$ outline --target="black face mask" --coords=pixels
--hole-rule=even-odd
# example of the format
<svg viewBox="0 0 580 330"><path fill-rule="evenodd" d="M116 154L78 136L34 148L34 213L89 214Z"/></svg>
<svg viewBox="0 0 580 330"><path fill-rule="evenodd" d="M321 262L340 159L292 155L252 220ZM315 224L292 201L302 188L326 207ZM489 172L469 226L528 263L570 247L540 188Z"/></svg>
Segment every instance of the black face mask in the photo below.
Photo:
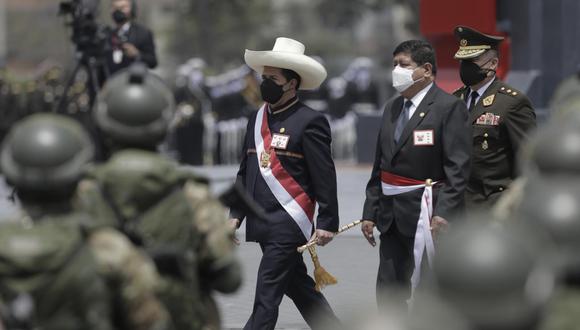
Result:
<svg viewBox="0 0 580 330"><path fill-rule="evenodd" d="M112 14L112 19L118 24L122 24L126 23L129 19L127 15L123 12L120 10L115 10Z"/></svg>
<svg viewBox="0 0 580 330"><path fill-rule="evenodd" d="M495 72L495 70L491 69L484 69L472 61L462 60L460 64L460 77L463 83L467 86L471 86L475 85L484 80L487 76L488 72L492 71ZM488 60L484 65L489 62Z"/></svg>
<svg viewBox="0 0 580 330"><path fill-rule="evenodd" d="M283 86L285 85L280 85L276 84L273 80L265 78L262 82L260 86L260 90L262 97L264 101L270 104L275 104L280 100L284 93Z"/></svg>

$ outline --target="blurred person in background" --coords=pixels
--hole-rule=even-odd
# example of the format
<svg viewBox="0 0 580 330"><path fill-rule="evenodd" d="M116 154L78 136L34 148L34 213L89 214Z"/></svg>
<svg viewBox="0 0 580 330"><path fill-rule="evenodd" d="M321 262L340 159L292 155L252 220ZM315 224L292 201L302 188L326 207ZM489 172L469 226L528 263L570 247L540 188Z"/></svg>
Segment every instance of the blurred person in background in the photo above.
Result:
<svg viewBox="0 0 580 330"><path fill-rule="evenodd" d="M149 29L135 21L137 14L137 0L111 0L111 13L112 19L115 25L111 30L110 41L111 49L106 53L108 70L111 75L118 71L128 67L135 62L142 62L152 69L158 65L153 34Z"/></svg>

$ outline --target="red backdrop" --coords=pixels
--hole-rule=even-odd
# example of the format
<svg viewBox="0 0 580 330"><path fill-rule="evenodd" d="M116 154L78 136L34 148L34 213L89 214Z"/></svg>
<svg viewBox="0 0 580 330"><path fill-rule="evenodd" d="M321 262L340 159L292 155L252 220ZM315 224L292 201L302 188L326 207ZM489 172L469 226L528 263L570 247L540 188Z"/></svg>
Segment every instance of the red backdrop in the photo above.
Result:
<svg viewBox="0 0 580 330"><path fill-rule="evenodd" d="M458 73L459 61L452 59L458 47L453 33L455 26L460 25L468 26L476 29L483 33L495 35L502 35L506 37L500 47L500 66L498 70L498 76L503 79L509 70L510 58L510 40L505 34L497 31L497 13L496 0L478 0L474 1L460 0L420 0L420 30L423 36L435 47L439 71L437 81L441 88L449 92L454 90L462 85Z"/></svg>

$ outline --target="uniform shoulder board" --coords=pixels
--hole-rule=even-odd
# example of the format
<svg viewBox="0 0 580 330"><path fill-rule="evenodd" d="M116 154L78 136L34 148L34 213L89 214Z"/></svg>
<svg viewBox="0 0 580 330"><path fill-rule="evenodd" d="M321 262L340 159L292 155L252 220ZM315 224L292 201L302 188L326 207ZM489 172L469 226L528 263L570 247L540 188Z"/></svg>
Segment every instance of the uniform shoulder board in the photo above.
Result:
<svg viewBox="0 0 580 330"><path fill-rule="evenodd" d="M451 93L452 94L456 94L462 92L463 92L466 87L467 86L462 86L458 88Z"/></svg>
<svg viewBox="0 0 580 330"><path fill-rule="evenodd" d="M518 90L508 85L502 84L500 88L499 87L498 92L504 94L509 95L513 97L515 97L521 94L522 93Z"/></svg>

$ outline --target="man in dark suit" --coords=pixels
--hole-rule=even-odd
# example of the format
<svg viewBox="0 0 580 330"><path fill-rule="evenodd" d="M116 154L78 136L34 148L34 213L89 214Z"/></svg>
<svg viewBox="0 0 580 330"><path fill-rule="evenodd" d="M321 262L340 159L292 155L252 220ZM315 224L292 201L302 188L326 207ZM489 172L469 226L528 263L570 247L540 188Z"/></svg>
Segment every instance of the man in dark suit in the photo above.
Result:
<svg viewBox="0 0 580 330"><path fill-rule="evenodd" d="M461 210L464 204L463 193L467 183L470 161L470 128L467 121L468 115L464 103L441 90L434 82L437 70L434 50L429 43L411 39L400 44L393 53L393 86L402 94L386 105L377 144L374 166L366 190L366 200L364 206L362 232L371 245L375 246L373 231L375 225L380 233L380 262L377 281L377 297L380 305L383 291L394 286L406 290L413 289L418 282L412 284L411 277L420 274L421 263L424 249L430 254L433 248L430 228L434 236L447 225L453 215ZM427 178L435 182L432 188L432 196L425 195ZM424 205L433 211L423 216L423 199L433 203ZM426 248L420 248L420 255L413 255L417 243L427 244ZM427 233L419 229L422 218Z"/></svg>
<svg viewBox="0 0 580 330"><path fill-rule="evenodd" d="M109 75L128 67L135 61L139 61L143 62L150 68L155 68L157 64L153 35L150 30L134 21L136 17L136 0L112 0L111 5L111 13L115 26L111 32L110 38L111 48L107 53L107 66Z"/></svg>
<svg viewBox="0 0 580 330"><path fill-rule="evenodd" d="M243 156L237 178L266 213L265 219L257 219L238 210L231 210L232 225L238 227L246 217L246 240L259 242L263 254L259 268L253 311L244 329L274 329L277 321L279 306L284 295L291 298L304 318L311 328L321 328L329 323L336 327L338 320L323 295L315 289L315 282L309 277L301 254L297 252L297 247L307 242L314 232L320 246L330 242L339 225L335 166L330 153L331 134L329 124L324 115L309 108L298 99L296 93L298 89L309 90L317 88L326 77L326 71L322 65L304 54L304 45L297 41L278 37L272 51L245 51L245 62L263 77L260 88L262 97L266 103L249 120L243 151ZM318 216L314 225L314 207L318 203Z"/></svg>
<svg viewBox="0 0 580 330"><path fill-rule="evenodd" d="M473 154L471 174L466 191L466 204L468 209L487 209L493 206L517 176L516 157L521 145L525 142L530 131L536 127L536 116L530 100L521 92L501 81L495 76L499 63L498 45L504 38L484 34L468 27L457 26L454 33L459 43L459 48L454 57L460 61L460 77L465 86L452 93L466 102L469 112L469 122L473 127Z"/></svg>

